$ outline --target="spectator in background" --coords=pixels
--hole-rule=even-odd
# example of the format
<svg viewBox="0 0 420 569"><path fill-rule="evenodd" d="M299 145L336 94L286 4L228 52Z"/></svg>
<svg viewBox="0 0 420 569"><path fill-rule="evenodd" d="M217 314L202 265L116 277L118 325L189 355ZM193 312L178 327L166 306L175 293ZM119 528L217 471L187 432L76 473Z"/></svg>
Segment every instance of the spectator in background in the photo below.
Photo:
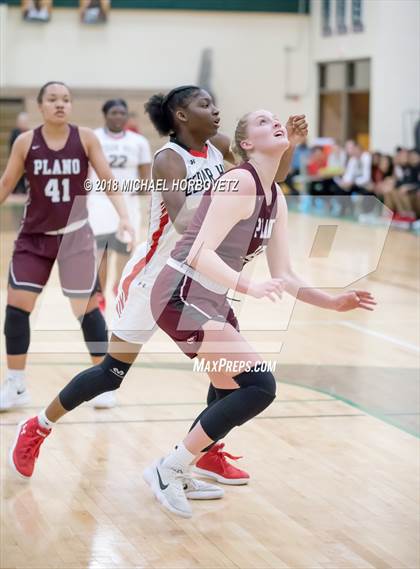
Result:
<svg viewBox="0 0 420 569"><path fill-rule="evenodd" d="M405 221L408 223L415 221L419 216L420 170L420 157L416 149L408 150L400 147L395 158L394 183L390 191L385 194L385 204L397 214L393 217L397 221Z"/></svg>
<svg viewBox="0 0 420 569"><path fill-rule="evenodd" d="M51 0L26 0L23 5L23 19L26 21L47 22L50 20L51 10Z"/></svg>
<svg viewBox="0 0 420 569"><path fill-rule="evenodd" d="M10 134L9 141L9 149L11 150L14 142L19 135L29 130L29 120L27 112L20 112L16 118L16 126L12 130Z"/></svg>
<svg viewBox="0 0 420 569"><path fill-rule="evenodd" d="M353 140L346 141L345 149L348 159L343 176L341 177L335 177L331 184L331 193L335 195L343 195L351 196L358 195L364 197L376 195L368 189L371 183L372 158L369 152L363 150L361 146ZM363 209L365 213L372 211L375 205L374 201L367 202L366 200L353 201L349 200L341 200L334 204L334 214L339 216L353 211L355 206L359 215Z"/></svg>
<svg viewBox="0 0 420 569"><path fill-rule="evenodd" d="M310 153L311 152L307 144L306 140L301 144L300 144L295 148L292 160L292 164L291 173L293 175L298 175L304 172Z"/></svg>
<svg viewBox="0 0 420 569"><path fill-rule="evenodd" d="M87 24L92 24L105 23L107 20L107 13L109 8L109 4L108 0L81 0L80 4L81 10L81 19L82 23Z"/></svg>
<svg viewBox="0 0 420 569"><path fill-rule="evenodd" d="M310 180L309 187L309 191L310 195L330 195L329 186L329 180L325 180L321 173L321 171L327 167L327 158L322 147L320 146L316 146L311 149L311 151L307 166L307 173Z"/></svg>
<svg viewBox="0 0 420 569"><path fill-rule="evenodd" d="M343 174L345 161L345 154L343 149L335 143L327 157L325 150L322 146L317 146L313 147L307 166L307 171L309 183L309 194L313 196L324 196L343 195L347 193L334 183L334 176ZM328 197L323 199L315 199L315 203L316 209L320 211L331 207L331 211L335 214L339 213L340 208L337 208L337 204Z"/></svg>
<svg viewBox="0 0 420 569"><path fill-rule="evenodd" d="M415 147L416 150L419 155L420 153L420 119L419 119L416 124L414 133Z"/></svg>
<svg viewBox="0 0 420 569"><path fill-rule="evenodd" d="M377 165L372 168L372 181L369 187L370 190L381 199L383 199L384 194L389 192L393 187L394 182L393 177L394 166L392 157L389 155L383 155L378 153L374 153L380 156Z"/></svg>
<svg viewBox="0 0 420 569"><path fill-rule="evenodd" d="M290 170L284 182L289 190L289 194L297 196L301 193L296 189L295 181L295 177L306 173L306 167L308 158L310 154L310 150L307 144L306 140L301 144L297 145L294 151Z"/></svg>
<svg viewBox="0 0 420 569"><path fill-rule="evenodd" d="M394 162L395 166L395 174L398 179L402 176L402 170L408 163L408 149L407 149L403 147L397 146L395 150Z"/></svg>
<svg viewBox="0 0 420 569"><path fill-rule="evenodd" d="M29 130L29 120L27 112L22 112L17 115L15 128L11 131L9 139L9 151L11 151L13 145L18 136L23 133ZM18 182L13 192L15 194L26 194L27 190L25 176L23 176Z"/></svg>
<svg viewBox="0 0 420 569"><path fill-rule="evenodd" d="M341 147L339 143L335 143L332 147L327 160L327 166L330 174L335 176L342 175L345 169L346 161L346 155L345 150Z"/></svg>
<svg viewBox="0 0 420 569"><path fill-rule="evenodd" d="M372 163L371 176L373 183L375 180L377 172L379 172L379 165L382 154L379 152L376 152L372 153Z"/></svg>
<svg viewBox="0 0 420 569"><path fill-rule="evenodd" d="M339 186L350 194L356 194L369 195L372 193L367 189L371 181L372 158L369 152L363 150L361 146L353 140L347 141L345 146L348 159L343 177L336 180Z"/></svg>

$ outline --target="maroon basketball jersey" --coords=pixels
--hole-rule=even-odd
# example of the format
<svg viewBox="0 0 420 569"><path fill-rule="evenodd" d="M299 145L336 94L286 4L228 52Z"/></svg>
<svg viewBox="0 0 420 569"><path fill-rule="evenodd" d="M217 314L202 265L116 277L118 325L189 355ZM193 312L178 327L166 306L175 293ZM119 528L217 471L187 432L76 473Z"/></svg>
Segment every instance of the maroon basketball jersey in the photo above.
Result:
<svg viewBox="0 0 420 569"><path fill-rule="evenodd" d="M70 129L68 138L63 148L57 151L51 149L47 146L40 127L34 129L32 142L25 160L25 173L29 186L29 193L21 229L22 233L42 233L59 230L76 221L88 218L84 185L88 172L89 161L82 144L77 126L69 125Z"/></svg>
<svg viewBox="0 0 420 569"><path fill-rule="evenodd" d="M254 211L250 217L237 223L230 231L215 252L235 271L241 271L244 265L256 256L264 251L271 236L277 212L277 190L275 182L271 188L271 201L268 205L259 176L253 166L249 162L245 162L236 169L244 169L252 173L256 186L256 199ZM187 257L206 216L211 200L211 190L208 190L203 196L197 211L183 236L177 243L170 256L183 263Z"/></svg>

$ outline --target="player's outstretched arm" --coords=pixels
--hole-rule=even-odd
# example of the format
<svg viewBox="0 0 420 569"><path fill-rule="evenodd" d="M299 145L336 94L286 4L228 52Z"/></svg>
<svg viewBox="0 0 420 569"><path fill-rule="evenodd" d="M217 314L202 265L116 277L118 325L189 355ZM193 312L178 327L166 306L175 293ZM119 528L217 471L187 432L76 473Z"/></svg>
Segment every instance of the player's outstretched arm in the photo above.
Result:
<svg viewBox="0 0 420 569"><path fill-rule="evenodd" d="M361 307L366 310L372 310L376 304L372 295L368 292L359 290L355 291L347 291L338 295L331 295L318 288L313 287L301 278L293 271L289 255L287 221L288 215L286 199L279 189L278 198L278 209L277 218L267 250L267 259L270 272L273 278L283 278L286 292L303 302L327 309L346 311Z"/></svg>

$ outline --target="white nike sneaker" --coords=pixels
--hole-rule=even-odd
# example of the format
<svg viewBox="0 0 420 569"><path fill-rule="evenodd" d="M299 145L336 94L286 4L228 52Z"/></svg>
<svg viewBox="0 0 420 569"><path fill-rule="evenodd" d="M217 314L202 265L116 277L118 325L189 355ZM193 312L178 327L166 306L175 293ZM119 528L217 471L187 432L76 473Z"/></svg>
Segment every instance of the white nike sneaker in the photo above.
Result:
<svg viewBox="0 0 420 569"><path fill-rule="evenodd" d="M16 381L10 380L5 380L0 388L0 411L5 411L10 410L21 407L27 405L30 401L30 397L27 389L24 383L19 382L19 385Z"/></svg>
<svg viewBox="0 0 420 569"><path fill-rule="evenodd" d="M183 479L183 486L185 494L188 499L195 500L208 500L219 499L224 496L224 490L219 486L202 481L189 475L185 475Z"/></svg>
<svg viewBox="0 0 420 569"><path fill-rule="evenodd" d="M151 488L158 501L168 510L184 518L190 518L192 515L192 510L188 502L184 489L184 485L183 481L186 473L181 470L177 470L163 466L163 457L161 459L145 470L143 474L143 478Z"/></svg>
<svg viewBox="0 0 420 569"><path fill-rule="evenodd" d="M185 472L182 481L184 491L187 499L196 500L208 500L219 499L224 496L224 490L219 486L205 482L191 476L189 472ZM143 473L143 478L149 486L151 486L153 477L153 469L160 465L158 461L155 464L145 469Z"/></svg>
<svg viewBox="0 0 420 569"><path fill-rule="evenodd" d="M88 402L88 403L96 409L106 409L116 407L117 403L116 395L114 391L109 391L98 395Z"/></svg>

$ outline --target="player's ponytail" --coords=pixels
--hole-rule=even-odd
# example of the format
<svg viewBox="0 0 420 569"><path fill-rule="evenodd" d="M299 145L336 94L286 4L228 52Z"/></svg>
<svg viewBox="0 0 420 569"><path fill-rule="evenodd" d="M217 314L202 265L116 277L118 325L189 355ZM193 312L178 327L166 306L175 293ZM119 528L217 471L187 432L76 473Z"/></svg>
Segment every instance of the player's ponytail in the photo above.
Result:
<svg viewBox="0 0 420 569"><path fill-rule="evenodd" d="M177 108L187 108L192 98L200 92L200 88L193 85L188 85L174 88L166 96L161 93L153 95L145 104L145 110L159 134L165 136L176 132L176 125L174 119L174 115Z"/></svg>
<svg viewBox="0 0 420 569"><path fill-rule="evenodd" d="M241 147L241 142L247 138L247 131L249 112L248 114L243 115L239 121L235 130L234 140L235 144L233 151L238 154L243 161L247 161L248 157L247 153L245 149Z"/></svg>
<svg viewBox="0 0 420 569"><path fill-rule="evenodd" d="M161 93L151 96L150 98L145 104L145 111L149 116L151 121L158 132L162 136L168 135L172 129L172 118L168 110L164 108L163 103L165 96Z"/></svg>

